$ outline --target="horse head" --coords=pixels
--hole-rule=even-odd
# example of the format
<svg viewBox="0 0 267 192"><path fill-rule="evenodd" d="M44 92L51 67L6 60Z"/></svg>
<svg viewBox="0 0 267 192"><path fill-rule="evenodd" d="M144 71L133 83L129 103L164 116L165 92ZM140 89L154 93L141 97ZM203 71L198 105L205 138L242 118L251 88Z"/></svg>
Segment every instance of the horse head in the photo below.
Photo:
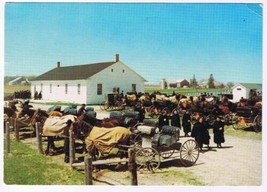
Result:
<svg viewBox="0 0 267 192"><path fill-rule="evenodd" d="M48 115L46 111L42 110L40 109L41 108L37 109L34 113L31 118L31 125L35 126L36 121L37 122L41 122L39 123L44 124L45 121L49 115Z"/></svg>
<svg viewBox="0 0 267 192"><path fill-rule="evenodd" d="M72 122L68 121L67 124L67 125L71 123L70 128L71 132L72 130L75 136L76 135L78 137L83 137L83 138L87 137L90 133L94 126L89 123L88 123L84 121L79 121L78 123L78 121L70 123Z"/></svg>

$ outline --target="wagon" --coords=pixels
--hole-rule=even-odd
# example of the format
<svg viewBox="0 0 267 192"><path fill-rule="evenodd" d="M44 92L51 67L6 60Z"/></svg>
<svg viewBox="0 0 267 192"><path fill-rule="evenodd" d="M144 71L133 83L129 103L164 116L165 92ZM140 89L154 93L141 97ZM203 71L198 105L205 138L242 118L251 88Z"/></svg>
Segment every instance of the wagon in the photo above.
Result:
<svg viewBox="0 0 267 192"><path fill-rule="evenodd" d="M106 95L106 99L105 100L100 106L101 110L122 110L124 106L122 101L120 95L116 93L110 93Z"/></svg>
<svg viewBox="0 0 267 192"><path fill-rule="evenodd" d="M154 101L152 106L150 106L148 110L149 116L153 118L157 118L163 111L166 111L168 115L169 114L172 113L174 109L178 109L178 108L177 104L173 103L169 101Z"/></svg>
<svg viewBox="0 0 267 192"><path fill-rule="evenodd" d="M246 107L237 107L236 113L233 115L232 116L232 125L234 129L243 129L251 127L253 127L254 131L256 132L260 132L262 129L262 113L261 109L254 107L248 106Z"/></svg>
<svg viewBox="0 0 267 192"><path fill-rule="evenodd" d="M181 143L180 134L180 130L178 127L170 126L163 126L161 131L159 133L158 128L153 126L144 124L139 124L136 128L136 132L135 137L132 141L135 143L136 153L135 152L137 167L140 170L148 170L153 172L159 167L161 162L164 162L176 159L180 159L180 162L186 167L194 165L198 159L199 155L199 149L198 145L196 141L192 139L188 139Z"/></svg>

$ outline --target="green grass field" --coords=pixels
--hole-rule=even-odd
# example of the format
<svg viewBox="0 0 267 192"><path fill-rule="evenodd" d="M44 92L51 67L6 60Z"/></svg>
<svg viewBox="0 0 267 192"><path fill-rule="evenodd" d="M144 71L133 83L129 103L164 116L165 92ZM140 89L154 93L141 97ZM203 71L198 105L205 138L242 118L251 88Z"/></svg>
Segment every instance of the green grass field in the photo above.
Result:
<svg viewBox="0 0 267 192"><path fill-rule="evenodd" d="M84 185L85 177L83 173L73 170L69 167L54 162L52 157L48 156L40 155L37 150L32 149L28 146L22 143L11 140L11 153L8 154L5 150L4 153L4 183L8 185L18 184L19 185Z"/></svg>

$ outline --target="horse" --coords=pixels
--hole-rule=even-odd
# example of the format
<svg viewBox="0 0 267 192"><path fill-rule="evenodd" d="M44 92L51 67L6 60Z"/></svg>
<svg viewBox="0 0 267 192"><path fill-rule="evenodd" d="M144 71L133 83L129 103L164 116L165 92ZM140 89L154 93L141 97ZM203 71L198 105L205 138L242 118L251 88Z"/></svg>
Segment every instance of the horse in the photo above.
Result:
<svg viewBox="0 0 267 192"><path fill-rule="evenodd" d="M94 161L97 159L97 155L99 155L99 151L102 156L105 156L109 154L113 148L118 147L119 147L119 155L120 159L124 158L124 157L128 158L127 148L125 148L125 146L129 146L130 142L131 131L128 129L124 127L117 126L112 128L107 128L94 126L84 121L79 121L81 122L73 122L70 128L73 131L84 132L86 137L85 142L87 151Z"/></svg>
<svg viewBox="0 0 267 192"><path fill-rule="evenodd" d="M36 123L36 122L40 122L42 129L43 127L42 134L43 136L47 136L47 142L48 140L46 151L45 149L45 154L49 154L51 150L52 154L53 153L57 150L56 149L54 142L54 137L57 136L63 135L64 129L67 127L69 118L72 121L76 118L72 115L61 116L63 114L57 111L55 112L51 112L47 113L46 111L39 109L37 109L31 119L31 124L34 128ZM49 119L49 121L46 120Z"/></svg>
<svg viewBox="0 0 267 192"><path fill-rule="evenodd" d="M13 108L4 107L4 115L5 113L8 117L9 118L16 118L17 116L15 110L11 109Z"/></svg>

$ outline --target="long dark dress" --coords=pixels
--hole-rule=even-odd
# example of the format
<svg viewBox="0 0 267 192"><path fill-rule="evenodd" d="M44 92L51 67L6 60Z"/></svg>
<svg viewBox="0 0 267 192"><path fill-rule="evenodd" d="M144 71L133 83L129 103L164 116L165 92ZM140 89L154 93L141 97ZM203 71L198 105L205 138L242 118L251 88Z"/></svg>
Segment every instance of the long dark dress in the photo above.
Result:
<svg viewBox="0 0 267 192"><path fill-rule="evenodd" d="M180 118L179 114L173 114L171 118L171 126L175 126L181 128Z"/></svg>
<svg viewBox="0 0 267 192"><path fill-rule="evenodd" d="M186 135L190 132L191 132L191 118L190 114L187 114L187 113L183 115L182 122L183 130Z"/></svg>
<svg viewBox="0 0 267 192"><path fill-rule="evenodd" d="M204 144L209 145L209 142L210 138L208 130L204 123L196 122L193 127L191 135L192 138L193 136L201 149L202 149L203 145Z"/></svg>
<svg viewBox="0 0 267 192"><path fill-rule="evenodd" d="M220 144L225 142L224 133L224 123L221 121L215 121L214 125L213 126L214 139L214 143L219 144ZM222 128L221 130L219 129Z"/></svg>

